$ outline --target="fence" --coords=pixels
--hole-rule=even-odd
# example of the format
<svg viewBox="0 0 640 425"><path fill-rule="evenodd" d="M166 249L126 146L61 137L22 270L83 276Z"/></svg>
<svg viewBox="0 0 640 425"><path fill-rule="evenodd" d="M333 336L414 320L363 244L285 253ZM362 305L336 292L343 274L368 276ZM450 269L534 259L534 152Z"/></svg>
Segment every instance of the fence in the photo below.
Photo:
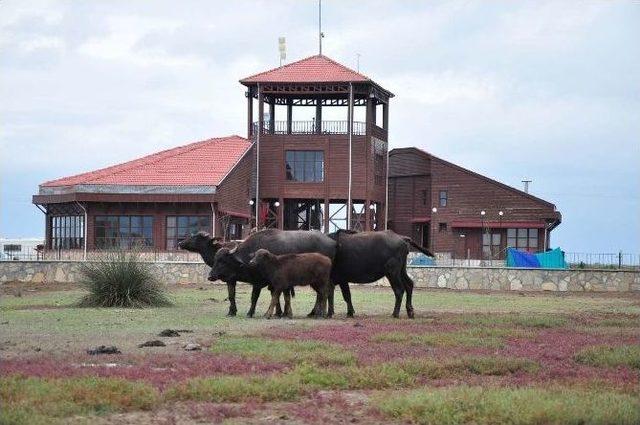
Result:
<svg viewBox="0 0 640 425"><path fill-rule="evenodd" d="M640 254L616 253L584 253L566 252L565 259L571 269L621 269L640 270ZM5 253L0 256L0 261L32 261L49 260L80 261L84 260L84 250L48 250L43 252L34 251L30 253L19 252L13 253ZM444 253L436 253L436 266L485 267L505 267L505 259L478 259L452 258L450 254ZM173 251L145 250L140 253L142 259L152 262L160 261L171 262L198 262L202 261L199 254L186 251ZM98 259L108 251L88 251L87 259Z"/></svg>
<svg viewBox="0 0 640 425"><path fill-rule="evenodd" d="M569 252L565 254L565 260L571 268L581 269L586 268L626 269L640 269L640 254L630 254L621 252L615 253L581 253Z"/></svg>

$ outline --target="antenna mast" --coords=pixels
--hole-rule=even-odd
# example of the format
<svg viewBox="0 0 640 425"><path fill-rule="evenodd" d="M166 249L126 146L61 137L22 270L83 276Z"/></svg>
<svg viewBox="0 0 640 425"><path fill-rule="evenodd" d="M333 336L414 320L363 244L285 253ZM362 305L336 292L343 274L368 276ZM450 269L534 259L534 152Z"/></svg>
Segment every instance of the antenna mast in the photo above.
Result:
<svg viewBox="0 0 640 425"><path fill-rule="evenodd" d="M323 40L324 35L322 31L322 0L318 0L318 10L319 40L319 54L322 55L322 38Z"/></svg>

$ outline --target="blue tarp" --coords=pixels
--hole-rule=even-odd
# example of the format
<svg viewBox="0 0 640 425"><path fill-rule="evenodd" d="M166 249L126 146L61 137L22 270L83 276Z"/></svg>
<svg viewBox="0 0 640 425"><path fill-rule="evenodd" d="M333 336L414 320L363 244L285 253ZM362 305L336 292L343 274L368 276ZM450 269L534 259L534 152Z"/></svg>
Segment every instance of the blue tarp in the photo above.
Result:
<svg viewBox="0 0 640 425"><path fill-rule="evenodd" d="M536 268L540 268L540 263L537 257L533 254L526 252L517 250L513 248L507 248L507 267L515 267Z"/></svg>
<svg viewBox="0 0 640 425"><path fill-rule="evenodd" d="M545 252L542 252L534 254L522 251L519 251L513 248L507 248L507 256L506 261L508 267L540 268L564 269L568 268L564 258L564 252L559 248Z"/></svg>
<svg viewBox="0 0 640 425"><path fill-rule="evenodd" d="M541 268L564 269L569 268L565 261L564 252L559 248L535 254L538 259Z"/></svg>
<svg viewBox="0 0 640 425"><path fill-rule="evenodd" d="M429 257L424 254L420 254L416 256L410 261L409 265L416 266L433 266L436 264L435 263L434 259Z"/></svg>

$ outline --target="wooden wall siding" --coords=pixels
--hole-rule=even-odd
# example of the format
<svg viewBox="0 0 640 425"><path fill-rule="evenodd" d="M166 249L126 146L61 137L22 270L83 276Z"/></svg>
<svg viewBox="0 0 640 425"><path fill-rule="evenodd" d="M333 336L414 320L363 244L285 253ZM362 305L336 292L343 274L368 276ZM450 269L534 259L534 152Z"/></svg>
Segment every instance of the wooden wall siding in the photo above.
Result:
<svg viewBox="0 0 640 425"><path fill-rule="evenodd" d="M255 164L253 147L238 163L220 184L217 189L216 199L217 201L217 209L223 211L230 211L250 215L252 212L248 201L255 196L252 180Z"/></svg>
<svg viewBox="0 0 640 425"><path fill-rule="evenodd" d="M348 136L344 135L261 135L260 140L260 197L277 199L282 198L347 199L348 195L349 155L348 149L349 145ZM366 136L352 136L352 199L374 199L380 202L384 201L384 188L375 187L373 174L369 170L373 170L373 156L371 148ZM285 154L286 150L322 150L324 154L324 181L319 183L311 183L291 182L286 180L285 165Z"/></svg>
<svg viewBox="0 0 640 425"><path fill-rule="evenodd" d="M150 215L154 217L153 229L154 247L157 250L166 250L166 216L173 215L205 215L211 217L212 213L210 203L160 203L156 204L148 203L90 203L86 205L88 218L87 229L87 248L90 250L95 249L95 217L99 215Z"/></svg>
<svg viewBox="0 0 640 425"><path fill-rule="evenodd" d="M482 221L480 210L486 210L484 221L500 222L498 211L505 211L501 221L522 221L542 223L559 219L560 215L552 204L496 182L413 148L404 148L390 153L390 217L392 229L399 233L409 236L420 241L420 223L415 223L416 219L431 217L430 227L435 252L450 252L464 258L468 248L473 258L478 258L482 249L480 229L462 229L452 228L453 221ZM439 191L447 191L447 207L441 207L439 201ZM544 230L540 229L538 237L538 249L544 249ZM506 246L506 226L501 232L502 249ZM427 205L422 205L422 190L426 190L428 199ZM439 231L440 223L446 223L446 231ZM439 210L433 215L430 209L434 206ZM465 234L465 238L460 238L461 233Z"/></svg>

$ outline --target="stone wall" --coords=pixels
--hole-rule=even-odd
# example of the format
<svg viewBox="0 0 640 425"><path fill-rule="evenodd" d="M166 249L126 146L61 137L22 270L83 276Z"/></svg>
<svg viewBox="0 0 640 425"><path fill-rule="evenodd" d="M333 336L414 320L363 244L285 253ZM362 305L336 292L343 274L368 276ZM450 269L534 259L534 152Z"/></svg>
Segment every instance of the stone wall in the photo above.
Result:
<svg viewBox="0 0 640 425"><path fill-rule="evenodd" d="M419 288L437 288L485 290L548 291L613 291L624 292L631 291L640 292L640 272L621 270L562 270L522 269L490 267L431 267L410 266L407 271ZM80 279L79 268L82 262L70 261L1 261L0 266L0 284L8 282L59 283L75 283ZM161 281L168 284L207 283L208 267L200 262L152 262L148 264ZM387 284L386 278L376 283L383 285Z"/></svg>

